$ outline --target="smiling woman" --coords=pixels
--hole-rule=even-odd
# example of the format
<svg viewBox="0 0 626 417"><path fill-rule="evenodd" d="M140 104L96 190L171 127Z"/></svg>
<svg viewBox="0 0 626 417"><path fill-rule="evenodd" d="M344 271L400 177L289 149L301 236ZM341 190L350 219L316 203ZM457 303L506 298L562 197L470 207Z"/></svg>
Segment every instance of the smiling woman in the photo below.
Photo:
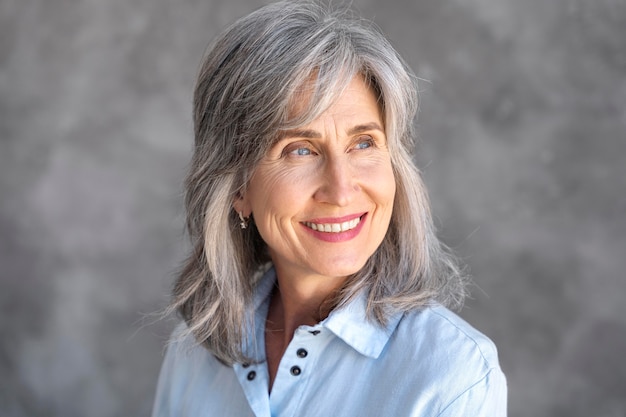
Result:
<svg viewBox="0 0 626 417"><path fill-rule="evenodd" d="M286 2L271 4L234 23L209 49L198 78L195 94L195 148L186 186L187 226L194 247L176 283L171 311L177 310L184 319L172 339L161 371L153 416L203 415L272 416L288 415L431 416L502 416L506 414L506 385L492 342L446 308L462 304L466 281L454 259L436 238L423 185L412 159L413 143L412 121L416 110L416 91L410 71L384 37L366 22L312 3Z"/></svg>
<svg viewBox="0 0 626 417"><path fill-rule="evenodd" d="M321 313L315 304L323 302L322 297L338 292L349 276L358 272L379 246L387 232L392 212L395 193L395 182L379 107L376 96L360 76L356 76L333 104L316 119L301 129L286 132L258 164L246 189L234 203L234 209L248 217L253 214L254 222L261 237L266 244L277 275L280 294L270 306L271 326L279 330L265 334L266 344L274 348L267 351L270 389L275 377L280 359L298 325L316 325L328 312ZM317 300L308 311L301 308L313 300Z"/></svg>
<svg viewBox="0 0 626 417"><path fill-rule="evenodd" d="M278 276L300 285L306 280L329 281L329 293L340 288L346 277L359 271L381 243L387 231L392 212L395 193L395 182L384 131L380 128L383 124L375 95L360 77L355 77L334 103L316 119L301 129L285 133L258 164L244 192L234 203L234 208L246 216L253 215L255 226L266 244ZM299 304L299 300L290 297L289 301ZM287 286L281 282L281 290Z"/></svg>

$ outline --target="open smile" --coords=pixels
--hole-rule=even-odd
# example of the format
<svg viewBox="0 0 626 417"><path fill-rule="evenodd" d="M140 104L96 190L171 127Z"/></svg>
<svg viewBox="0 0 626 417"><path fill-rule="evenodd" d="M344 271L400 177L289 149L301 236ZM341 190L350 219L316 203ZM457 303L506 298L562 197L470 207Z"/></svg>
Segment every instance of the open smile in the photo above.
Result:
<svg viewBox="0 0 626 417"><path fill-rule="evenodd" d="M339 223L322 223L304 222L304 225L308 227L313 230L321 232L330 233L338 233L343 232L354 229L361 221L361 217L358 217L351 220Z"/></svg>
<svg viewBox="0 0 626 417"><path fill-rule="evenodd" d="M361 214L345 216L341 218L329 218L313 219L309 221L302 222L301 224L310 234L323 241L330 242L341 242L350 240L356 237L360 233L368 213L361 213Z"/></svg>

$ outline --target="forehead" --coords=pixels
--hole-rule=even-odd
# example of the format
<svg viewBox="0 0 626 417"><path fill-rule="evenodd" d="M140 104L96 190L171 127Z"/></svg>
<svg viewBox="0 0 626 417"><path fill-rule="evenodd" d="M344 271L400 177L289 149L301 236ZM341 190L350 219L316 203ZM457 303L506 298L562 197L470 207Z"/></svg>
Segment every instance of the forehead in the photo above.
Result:
<svg viewBox="0 0 626 417"><path fill-rule="evenodd" d="M358 73L353 75L344 75L331 83L319 79L318 74L314 73L294 91L289 100L286 114L288 118L280 130L286 131L303 127L313 122L319 118L326 112L330 111L336 116L356 118L368 107L373 108L373 111L366 111L368 117L374 112L382 125L383 122L383 108L378 92L365 77Z"/></svg>

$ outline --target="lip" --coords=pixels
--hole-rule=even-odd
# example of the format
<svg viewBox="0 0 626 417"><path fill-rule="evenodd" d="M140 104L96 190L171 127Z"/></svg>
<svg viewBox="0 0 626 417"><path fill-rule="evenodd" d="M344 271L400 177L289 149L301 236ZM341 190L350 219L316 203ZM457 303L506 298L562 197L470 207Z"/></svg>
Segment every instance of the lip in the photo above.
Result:
<svg viewBox="0 0 626 417"><path fill-rule="evenodd" d="M308 222L320 224L337 223L341 223L355 219L364 216L368 212L363 212L359 213L351 214L340 217L330 217L318 218L308 219L302 223Z"/></svg>
<svg viewBox="0 0 626 417"><path fill-rule="evenodd" d="M330 233L317 231L307 227L302 221L300 224L307 233L320 240L327 242L336 243L350 240L356 237L362 229L366 221L368 213L364 212L365 213L352 214L340 217L324 218L317 218L306 221L308 222L321 224L336 223L341 223L355 219L360 217L361 219L355 228L342 232Z"/></svg>

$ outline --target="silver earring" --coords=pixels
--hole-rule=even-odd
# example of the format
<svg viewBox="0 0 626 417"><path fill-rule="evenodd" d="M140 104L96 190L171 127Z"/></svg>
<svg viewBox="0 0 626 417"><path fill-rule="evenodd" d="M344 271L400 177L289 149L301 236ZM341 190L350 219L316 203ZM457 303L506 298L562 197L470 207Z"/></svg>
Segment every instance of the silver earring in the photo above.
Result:
<svg viewBox="0 0 626 417"><path fill-rule="evenodd" d="M240 220L240 225L241 229L246 229L248 224L248 219L244 217L241 211L238 212L238 213Z"/></svg>

